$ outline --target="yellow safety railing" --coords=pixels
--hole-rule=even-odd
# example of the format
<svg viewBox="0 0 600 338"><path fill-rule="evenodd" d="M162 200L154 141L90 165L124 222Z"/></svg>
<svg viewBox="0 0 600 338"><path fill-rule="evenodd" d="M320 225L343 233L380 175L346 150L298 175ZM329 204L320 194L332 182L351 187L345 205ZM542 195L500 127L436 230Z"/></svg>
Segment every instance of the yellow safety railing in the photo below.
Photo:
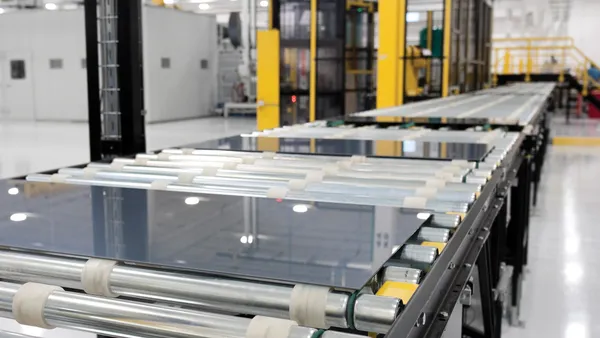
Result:
<svg viewBox="0 0 600 338"><path fill-rule="evenodd" d="M578 48L574 44L573 37L530 37L528 38L505 38L493 40L492 71L494 85L497 81L497 75L516 74L525 74L525 81L530 81L532 74L558 74L560 82L564 81L564 75L568 73L578 78L582 83L583 88L582 94L587 95L588 91L595 88L600 88L600 83L589 77L588 70L592 67L597 68L597 64L588 57Z"/></svg>

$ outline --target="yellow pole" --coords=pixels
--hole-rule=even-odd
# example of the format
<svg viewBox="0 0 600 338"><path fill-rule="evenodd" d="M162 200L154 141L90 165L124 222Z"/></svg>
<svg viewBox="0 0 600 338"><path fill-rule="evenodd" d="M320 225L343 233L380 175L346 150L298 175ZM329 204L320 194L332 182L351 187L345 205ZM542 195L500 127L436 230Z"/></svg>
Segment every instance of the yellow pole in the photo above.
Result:
<svg viewBox="0 0 600 338"><path fill-rule="evenodd" d="M511 59L510 50L506 50L505 53L504 57L503 74L508 74L510 73L510 69Z"/></svg>
<svg viewBox="0 0 600 338"><path fill-rule="evenodd" d="M526 72L525 81L528 82L531 80L530 76L532 69L533 64L532 63L532 56L531 43L532 42L528 41L527 48L527 67Z"/></svg>
<svg viewBox="0 0 600 338"><path fill-rule="evenodd" d="M448 96L449 92L450 70L450 63L451 41L451 30L452 4L452 0L444 0L444 23L443 32L444 36L443 41L443 58L442 91L442 97Z"/></svg>
<svg viewBox="0 0 600 338"><path fill-rule="evenodd" d="M587 61L584 62L583 77L583 85L582 96L584 97L588 95L588 81L589 83L588 76L588 72Z"/></svg>
<svg viewBox="0 0 600 338"><path fill-rule="evenodd" d="M317 0L311 0L310 6L310 76L309 99L309 121L312 122L316 120L316 103L317 81L317 64L316 60L317 56L317 32L318 34L317 25L318 13Z"/></svg>
<svg viewBox="0 0 600 338"><path fill-rule="evenodd" d="M399 72L403 72L403 62L400 68L400 60L404 55L404 36L405 16L399 16L405 12L406 4L406 0L382 0L379 4L379 47L377 65L377 109L391 107L401 104L402 97L399 98L398 92L403 93L404 76Z"/></svg>
<svg viewBox="0 0 600 338"><path fill-rule="evenodd" d="M427 50L432 51L433 29L433 11L427 11ZM426 66L426 84L430 86L431 80L431 59L427 59Z"/></svg>
<svg viewBox="0 0 600 338"><path fill-rule="evenodd" d="M524 63L523 59L519 59L518 69L518 73L521 74L524 72Z"/></svg>

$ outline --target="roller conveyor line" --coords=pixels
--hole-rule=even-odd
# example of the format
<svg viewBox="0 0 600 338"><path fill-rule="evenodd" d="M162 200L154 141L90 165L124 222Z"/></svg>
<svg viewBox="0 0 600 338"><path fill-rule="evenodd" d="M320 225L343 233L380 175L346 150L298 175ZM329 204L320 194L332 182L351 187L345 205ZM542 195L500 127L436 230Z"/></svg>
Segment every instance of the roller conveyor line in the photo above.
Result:
<svg viewBox="0 0 600 338"><path fill-rule="evenodd" d="M554 90L555 84L520 84L516 86L500 87L479 92L475 94L466 94L445 98L435 99L413 104L409 104L397 107L369 111L353 114L347 121L351 122L353 119L386 117L405 118L405 122L409 122L414 119L444 119L442 123L462 123L460 121L475 120L479 123L489 123L497 125L515 125L526 126L537 115L550 94Z"/></svg>

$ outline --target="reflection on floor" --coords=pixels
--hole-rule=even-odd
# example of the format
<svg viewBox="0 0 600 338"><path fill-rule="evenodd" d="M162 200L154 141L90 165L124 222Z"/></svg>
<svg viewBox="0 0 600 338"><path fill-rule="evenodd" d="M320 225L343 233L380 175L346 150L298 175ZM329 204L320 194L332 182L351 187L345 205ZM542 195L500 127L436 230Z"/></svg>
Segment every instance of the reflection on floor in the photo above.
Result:
<svg viewBox="0 0 600 338"><path fill-rule="evenodd" d="M587 338L600 337L600 322L595 318L600 312L600 269L596 268L600 254L600 227L596 226L600 215L598 196L600 189L600 181L597 177L600 170L600 148L550 147L540 192L539 204L533 211L530 236L529 271L526 277L521 319L524 321L524 328L506 328L504 337L513 338L562 337L569 338ZM30 125L0 124L0 176L7 177L87 161L87 126L82 124L44 124ZM232 119L207 119L148 126L149 149L154 149L253 130L254 120ZM0 329L28 334L40 337L91 338L95 335L62 330L47 331L40 329L24 327L11 320L0 319Z"/></svg>
<svg viewBox="0 0 600 338"><path fill-rule="evenodd" d="M557 116L552 119L552 136L562 136L585 137L600 137L600 119L578 118L572 117L567 125L567 123L564 116Z"/></svg>
<svg viewBox="0 0 600 338"><path fill-rule="evenodd" d="M89 161L88 125L84 123L28 123L0 121L0 179L72 165L81 164ZM147 149L158 149L228 136L255 130L255 120L251 118L232 118L227 119L216 117L159 124L151 124L146 127L147 141Z"/></svg>
<svg viewBox="0 0 600 338"><path fill-rule="evenodd" d="M544 170L538 205L533 211L531 227L528 273L526 277L521 319L524 321L524 328L508 328L504 337L515 338L554 337L577 338L587 338L600 337L600 322L595 318L600 312L600 270L596 268L600 254L600 228L596 225L600 214L598 197L600 182L597 178L600 166L600 148L562 147L551 147Z"/></svg>

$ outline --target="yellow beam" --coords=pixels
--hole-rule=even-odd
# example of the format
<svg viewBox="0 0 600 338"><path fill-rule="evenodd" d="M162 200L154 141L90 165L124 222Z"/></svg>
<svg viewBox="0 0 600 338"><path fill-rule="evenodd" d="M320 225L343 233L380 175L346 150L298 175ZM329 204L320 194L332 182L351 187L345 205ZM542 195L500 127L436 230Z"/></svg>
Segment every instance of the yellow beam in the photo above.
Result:
<svg viewBox="0 0 600 338"><path fill-rule="evenodd" d="M257 32L257 129L262 130L276 128L280 126L280 69L279 65L280 61L280 36L278 30L261 30Z"/></svg>
<svg viewBox="0 0 600 338"><path fill-rule="evenodd" d="M451 22L452 12L452 0L444 0L444 23L443 32L444 36L443 41L444 42L443 49L443 58L442 91L442 97L448 96L449 92L450 70L450 64L451 42L451 32L452 26Z"/></svg>
<svg viewBox="0 0 600 338"><path fill-rule="evenodd" d="M317 29L318 11L317 0L311 0L310 5L310 74L309 97L309 121L312 122L316 120L316 103L317 81L317 61L316 63L317 55Z"/></svg>
<svg viewBox="0 0 600 338"><path fill-rule="evenodd" d="M379 46L377 66L377 109L383 108L397 106L403 103L404 85L404 60L406 13L406 0L382 0L378 2L379 10ZM384 117L379 117L378 120L386 119Z"/></svg>
<svg viewBox="0 0 600 338"><path fill-rule="evenodd" d="M556 146L600 146L600 137L557 137L552 138L552 144Z"/></svg>

